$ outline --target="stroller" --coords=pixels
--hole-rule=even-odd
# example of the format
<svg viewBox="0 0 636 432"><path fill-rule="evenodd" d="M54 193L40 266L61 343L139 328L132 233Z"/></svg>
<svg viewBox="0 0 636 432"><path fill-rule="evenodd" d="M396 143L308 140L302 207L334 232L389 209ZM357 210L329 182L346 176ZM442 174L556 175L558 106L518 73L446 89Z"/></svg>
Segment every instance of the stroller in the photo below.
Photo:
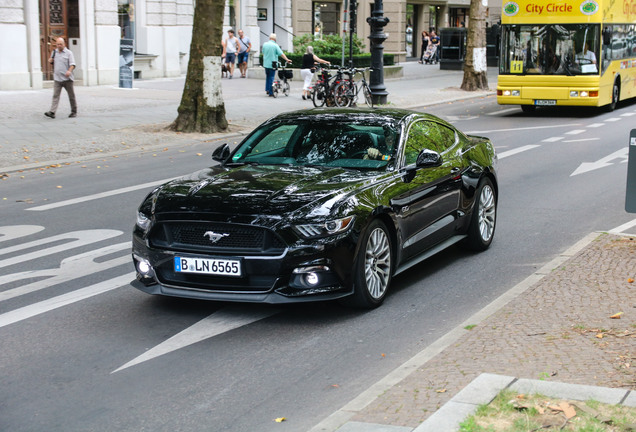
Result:
<svg viewBox="0 0 636 432"><path fill-rule="evenodd" d="M431 44L429 43L424 54L423 59L423 63L428 64L435 64L436 62L436 57L437 45Z"/></svg>

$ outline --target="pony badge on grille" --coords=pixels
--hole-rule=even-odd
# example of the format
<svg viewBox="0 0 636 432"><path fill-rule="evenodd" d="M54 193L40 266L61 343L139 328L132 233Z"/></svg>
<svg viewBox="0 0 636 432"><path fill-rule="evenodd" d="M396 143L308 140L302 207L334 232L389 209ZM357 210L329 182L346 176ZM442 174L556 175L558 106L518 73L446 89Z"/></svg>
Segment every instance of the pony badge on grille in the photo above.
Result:
<svg viewBox="0 0 636 432"><path fill-rule="evenodd" d="M223 238L229 236L229 234L225 233L221 234L213 232L214 231L208 231L204 233L204 237L209 237L209 239L212 243L216 243L217 242Z"/></svg>

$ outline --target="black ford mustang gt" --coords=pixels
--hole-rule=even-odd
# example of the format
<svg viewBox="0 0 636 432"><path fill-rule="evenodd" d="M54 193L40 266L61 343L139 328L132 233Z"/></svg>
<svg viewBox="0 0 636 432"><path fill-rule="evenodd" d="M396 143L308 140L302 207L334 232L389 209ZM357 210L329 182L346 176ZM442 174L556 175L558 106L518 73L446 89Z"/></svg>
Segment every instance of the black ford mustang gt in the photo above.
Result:
<svg viewBox="0 0 636 432"><path fill-rule="evenodd" d="M468 136L435 116L403 110L314 109L281 114L260 125L233 150L226 143L214 151L213 158L219 164L165 184L152 191L139 207L133 237L133 257L137 274L136 287L151 294L226 301L276 303L344 299L358 307L376 307L384 301L392 277L460 240L472 250L484 250L491 244L495 230L497 198L496 157L492 143L485 137Z"/></svg>

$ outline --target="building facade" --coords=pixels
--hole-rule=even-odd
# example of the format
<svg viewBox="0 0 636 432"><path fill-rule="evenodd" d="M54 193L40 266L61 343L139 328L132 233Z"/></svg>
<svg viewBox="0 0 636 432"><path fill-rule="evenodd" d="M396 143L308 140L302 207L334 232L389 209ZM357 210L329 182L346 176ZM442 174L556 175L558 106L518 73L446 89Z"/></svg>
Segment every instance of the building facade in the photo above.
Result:
<svg viewBox="0 0 636 432"><path fill-rule="evenodd" d="M195 0L3 0L0 4L0 38L6 42L0 46L0 90L40 89L52 75L48 59L58 37L64 37L74 54L77 64L75 75L78 85L118 84L120 61L120 39L133 39L135 52L134 69L136 78L149 78L179 76L187 70ZM293 37L313 32L317 38L329 34L344 34L348 0L227 0L224 19L224 28L242 29L252 42L253 54L249 62L257 65L260 48L268 39L270 33L276 33L278 42L284 50L293 51ZM384 30L388 37L384 44L385 52L395 54L398 61L418 56L421 43L419 36L422 30L467 24L470 0L384 0L384 14L390 21ZM357 10L357 34L368 46L369 26L366 21L375 6L372 0L359 0ZM488 19L492 23L498 22L500 6L491 8Z"/></svg>

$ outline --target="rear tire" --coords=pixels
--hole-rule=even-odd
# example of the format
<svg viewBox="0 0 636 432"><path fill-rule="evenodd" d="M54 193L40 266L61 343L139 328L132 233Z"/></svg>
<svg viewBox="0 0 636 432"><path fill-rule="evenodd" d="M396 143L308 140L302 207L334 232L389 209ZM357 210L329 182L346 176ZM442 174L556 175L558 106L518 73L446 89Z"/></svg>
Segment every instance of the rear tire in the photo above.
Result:
<svg viewBox="0 0 636 432"><path fill-rule="evenodd" d="M353 279L354 293L348 300L350 305L360 308L369 309L380 306L383 302L391 282L393 263L393 253L390 235L385 225L380 221L376 219L369 224L361 240L360 246L353 270Z"/></svg>
<svg viewBox="0 0 636 432"><path fill-rule="evenodd" d="M612 99L610 103L607 107L607 112L611 112L615 110L619 100L620 96L620 88L618 82L619 81L615 81L613 86L612 93Z"/></svg>
<svg viewBox="0 0 636 432"><path fill-rule="evenodd" d="M312 101L314 106L316 107L320 107L324 106L326 97L323 90L322 86L317 86L313 88L312 95Z"/></svg>
<svg viewBox="0 0 636 432"><path fill-rule="evenodd" d="M482 251L487 249L490 245L494 236L496 225L496 218L497 196L492 181L487 178L483 178L480 182L475 194L475 200L474 207L465 243L469 249L477 251Z"/></svg>
<svg viewBox="0 0 636 432"><path fill-rule="evenodd" d="M373 100L369 87L365 85L362 88L365 101L365 102L369 107L373 107Z"/></svg>
<svg viewBox="0 0 636 432"><path fill-rule="evenodd" d="M348 82L342 82L335 88L334 93L334 99L336 106L341 107L350 107L353 100L353 97L351 89L351 84Z"/></svg>

